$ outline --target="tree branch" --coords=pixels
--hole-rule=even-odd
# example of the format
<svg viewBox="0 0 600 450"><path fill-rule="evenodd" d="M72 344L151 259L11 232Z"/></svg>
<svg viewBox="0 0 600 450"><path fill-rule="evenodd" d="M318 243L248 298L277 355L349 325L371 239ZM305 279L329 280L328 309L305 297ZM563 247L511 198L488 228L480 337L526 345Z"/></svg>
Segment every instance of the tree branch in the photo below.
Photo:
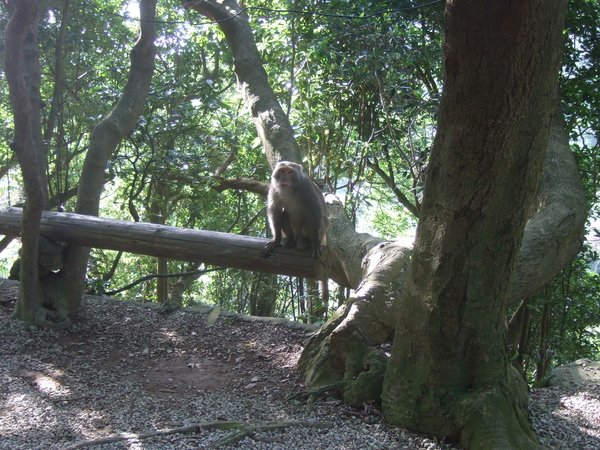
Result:
<svg viewBox="0 0 600 450"><path fill-rule="evenodd" d="M300 163L302 160L300 151L293 134L293 130L288 119L271 87L248 22L248 16L242 7L234 0L198 0L196 1L184 2L184 6L216 21L225 35L230 50L232 54L238 87L243 96L245 104L249 110L266 153L267 159L272 168L280 160L284 159Z"/></svg>
<svg viewBox="0 0 600 450"><path fill-rule="evenodd" d="M222 177L214 176L213 178L217 183L212 187L218 192L230 189L237 189L251 192L262 195L266 197L269 185L268 183L262 182L249 178L238 177L233 179L227 179Z"/></svg>
<svg viewBox="0 0 600 450"><path fill-rule="evenodd" d="M367 165L379 175L390 189L392 190L397 199L414 217L418 218L419 215L416 207L400 190L397 185L391 177L381 168L377 162L367 158Z"/></svg>

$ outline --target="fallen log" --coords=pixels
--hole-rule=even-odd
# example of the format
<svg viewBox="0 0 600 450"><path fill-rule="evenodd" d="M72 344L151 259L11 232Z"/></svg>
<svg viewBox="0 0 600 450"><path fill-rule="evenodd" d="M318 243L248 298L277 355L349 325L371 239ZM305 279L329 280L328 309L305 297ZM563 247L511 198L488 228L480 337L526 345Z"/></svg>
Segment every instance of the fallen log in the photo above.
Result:
<svg viewBox="0 0 600 450"><path fill-rule="evenodd" d="M155 224L130 222L71 213L43 212L41 224L41 234L60 242L94 248L119 250L152 256L160 256L172 259L198 262L225 267L319 279L326 277L323 263L310 257L310 253L292 249L279 248L270 256L265 258L264 251L267 240L263 238L201 230L186 229ZM22 208L9 207L0 209L0 234L16 236L20 234L22 218Z"/></svg>

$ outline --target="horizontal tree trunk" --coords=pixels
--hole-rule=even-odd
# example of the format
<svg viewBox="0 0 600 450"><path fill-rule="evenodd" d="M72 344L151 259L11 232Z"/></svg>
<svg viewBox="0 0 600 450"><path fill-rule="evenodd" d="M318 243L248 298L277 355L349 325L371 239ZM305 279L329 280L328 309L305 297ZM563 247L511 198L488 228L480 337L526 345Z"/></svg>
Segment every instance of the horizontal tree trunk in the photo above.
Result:
<svg viewBox="0 0 600 450"><path fill-rule="evenodd" d="M263 253L267 239L211 231L184 229L154 224L128 222L71 213L44 212L41 225L41 233L49 238L65 243L90 247L125 251L153 256L161 256L179 260L198 261L208 264L257 271L318 279L329 277L324 263L311 257L309 253L298 250L279 248L267 258ZM17 236L20 232L22 219L22 209L11 207L0 210L0 233ZM340 284L346 284L344 280L331 273L330 277Z"/></svg>

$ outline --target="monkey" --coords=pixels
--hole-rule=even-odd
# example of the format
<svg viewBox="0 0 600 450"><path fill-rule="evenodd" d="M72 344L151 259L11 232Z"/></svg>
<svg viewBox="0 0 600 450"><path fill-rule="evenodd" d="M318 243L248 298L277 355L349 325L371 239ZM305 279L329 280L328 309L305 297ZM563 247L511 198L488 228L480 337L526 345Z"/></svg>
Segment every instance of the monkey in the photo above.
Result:
<svg viewBox="0 0 600 450"><path fill-rule="evenodd" d="M301 250L310 249L312 258L319 258L322 254L322 246L326 246L326 235L329 224L329 220L326 214L324 198L320 189L304 172L301 165L288 161L279 161L274 168L268 192L267 213L273 237L265 246L265 255L268 256L279 246L290 248L296 247Z"/></svg>

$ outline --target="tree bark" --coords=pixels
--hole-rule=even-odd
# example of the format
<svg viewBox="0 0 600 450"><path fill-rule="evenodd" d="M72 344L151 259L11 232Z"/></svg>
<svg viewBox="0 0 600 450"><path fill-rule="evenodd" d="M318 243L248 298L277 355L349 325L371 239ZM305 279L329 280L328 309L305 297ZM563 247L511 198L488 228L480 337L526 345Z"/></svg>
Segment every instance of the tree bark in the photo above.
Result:
<svg viewBox="0 0 600 450"><path fill-rule="evenodd" d="M236 1L195 0L184 3L185 7L217 21L227 40L228 46L232 54L238 86L243 96L246 106L250 112L263 146L267 160L272 168L280 159L302 163L302 156L289 121L270 85L250 28L247 15ZM330 273L331 279L344 280L342 286L357 287L362 277L361 261L371 248L383 241L367 234L357 234L341 203L332 196L326 196L327 212L331 218L327 239L329 250L321 262L328 269L323 273ZM230 185L221 183L221 187L226 188Z"/></svg>
<svg viewBox="0 0 600 450"><path fill-rule="evenodd" d="M35 21L29 28L25 41L24 54L24 77L29 94L30 99L31 127L36 157L38 175L40 179L40 185L43 197L43 209L47 209L48 197L47 158L47 152L43 143L42 130L42 100L40 91L41 81L41 77L40 52L38 42L39 27L38 22L40 12L38 11ZM43 15L44 11L40 13Z"/></svg>
<svg viewBox="0 0 600 450"><path fill-rule="evenodd" d="M386 364L385 358L377 347L392 335L395 325L395 317L400 298L407 290L405 279L411 255L410 247L400 242L387 243L368 235L357 235L344 214L330 203L328 210L333 221L328 236L328 264L344 276L357 291L308 344L299 363L313 387L343 380L342 390L345 400L353 403L380 398ZM498 235L502 237L516 230L517 238L507 237L497 248L500 253L510 246L508 260L503 253L504 284L510 278L510 295L515 301L540 289L576 252L579 246L585 212L576 172L568 147L554 142L561 137L553 132L549 146L559 154L560 158L546 157L545 180L552 173L569 172L570 176L552 183L541 182L539 197L543 202L518 216L508 215L498 222L507 226ZM475 93L467 83L462 83L460 95L456 94L458 104L467 99L473 103L460 106L468 112L470 108L486 120L485 130L504 129L504 121L520 120L512 116L500 117L497 112L516 105L517 113L532 113L518 109L531 86L523 86L513 79L513 85L500 85L508 79L495 74L505 74L506 69L528 70L528 65L539 70L541 62L539 57L515 67L505 65L505 60L513 51L523 51L532 41L528 38L537 32L546 37L546 29L532 29L524 22L529 8L539 8L540 2L527 1L517 5L507 5L505 10L495 5L500 27L489 26L489 36L479 29L479 35L455 33L457 47L472 64L468 70L478 74L481 63L473 55L483 46L497 45L499 36L505 43L486 54L477 55L493 68L491 76L486 78L487 87L473 78ZM269 130L289 127L287 119L279 114L280 108L267 84L260 62L245 15L235 2L195 1L186 5L219 21L234 57L238 82L262 140L270 163L282 158L299 161L292 139L293 133L278 133L288 139L283 143L270 135ZM540 143L546 139L547 116L539 123L528 120L529 129L521 128L522 136L511 135L502 143L519 144L518 152L524 149L522 139L532 138L529 144L538 147L531 162L524 159L523 164L535 175L536 162L541 161ZM464 8L462 3L450 7L461 9L460 14L466 23L481 24L481 20L495 19L482 5ZM534 249L535 236L548 227L563 232L555 242ZM510 368L503 366L505 351L493 355L499 361L505 375L506 392L517 392L520 388ZM505 268L511 266L521 237L517 230L532 213L512 279ZM498 287L498 308L491 317L504 324L501 312L506 310L506 292ZM494 160L492 151L499 143L491 141L484 169L493 174L500 160ZM488 87L505 88L504 95L487 104L481 100L489 94ZM466 140L471 132L470 123L457 130L446 129L443 133L462 133ZM486 179L471 180L481 169L477 165L464 180L476 186ZM521 270L534 270L536 276L529 281L521 276ZM456 430L431 427L434 434L453 434ZM538 272L533 267L547 259L556 259ZM519 423L517 440L528 433L527 426ZM486 204L488 191L479 191L480 206ZM494 252L484 261L477 261L484 267L498 256ZM546 214L546 220L538 220L554 206L558 215ZM477 142L480 148L488 148L488 139ZM465 221L473 220L481 215L465 214ZM554 195L558 188L573 195ZM540 111L546 115L552 106L545 105ZM465 433L463 441L476 442L479 435L470 440ZM449 236L442 228L435 237ZM516 8L523 8L515 17L510 15ZM388 406L394 395L387 391ZM463 171L457 171L457 181L461 180ZM452 71L463 67L448 64ZM529 180L529 188L535 187L535 180ZM468 46L474 39L477 45L472 49ZM463 57L457 51L448 56ZM547 99L551 99L555 93L548 91ZM450 200L465 201L465 196ZM518 407L516 414L521 414L523 409ZM503 146L499 154L508 150ZM499 348L495 342L490 348ZM486 138L496 137L490 133Z"/></svg>
<svg viewBox="0 0 600 450"><path fill-rule="evenodd" d="M74 245L117 250L195 262L201 261L208 264L242 269L320 279L329 276L340 284L348 283L343 274L330 273L324 261L317 262L308 252L295 249L278 249L268 258L263 254L267 239L210 231L185 229L155 224L120 221L69 213L43 212L40 229L42 234L54 240ZM22 221L22 212L20 208L11 208L0 209L0 233L16 234L20 232Z"/></svg>
<svg viewBox="0 0 600 450"><path fill-rule="evenodd" d="M587 217L587 206L579 172L565 130L562 112L558 107L554 115L549 135L549 142L534 213L526 225L523 239L511 279L508 301L515 303L524 298L528 298L540 291L580 250L584 239L584 228Z"/></svg>
<svg viewBox="0 0 600 450"><path fill-rule="evenodd" d="M230 50L232 54L238 87L243 96L246 106L249 110L264 148L270 166L274 167L278 161L283 160L302 162L301 154L293 133L288 117L283 110L271 87L248 22L248 16L242 7L234 0L194 0L183 2L186 8L193 9L203 15L216 21L225 35Z"/></svg>
<svg viewBox="0 0 600 450"><path fill-rule="evenodd" d="M104 184L104 176L106 165L119 144L131 131L142 113L149 90L154 68L155 44L155 18L156 0L140 0L140 31L139 38L130 52L131 65L128 79L122 95L114 108L92 131L89 149L86 155L80 179L76 208L77 214L98 215L100 197ZM88 247L68 246L64 252L64 267L60 272L52 274L44 280L44 291L45 301L57 314L59 319L66 319L78 309L82 295L89 251Z"/></svg>
<svg viewBox="0 0 600 450"><path fill-rule="evenodd" d="M507 345L506 320L511 278L527 219L533 210L556 99L566 1L484 2L465 1L448 2L446 9L445 58L445 81L436 136L429 165L423 205L407 284L401 297L392 354L387 370L382 396L384 413L391 423L460 442L467 448L490 449L511 448L530 449L539 447L527 419L525 383L510 363Z"/></svg>
<svg viewBox="0 0 600 450"><path fill-rule="evenodd" d="M39 109L39 105L32 105L32 98L39 98L39 89L36 97L31 92L35 83L26 83L26 60L29 71L35 65L31 62L38 55L31 47L36 31L38 15L37 0L9 1L10 19L5 28L5 69L14 121L14 135L12 145L22 171L26 198L21 229L22 242L20 272L21 283L20 288L20 295L15 308L15 316L30 323L39 323L38 313L42 302L42 293L39 281L38 258L39 234L40 221L45 199L40 171L39 154L34 127L35 118L34 107ZM32 54L25 58L26 44Z"/></svg>

